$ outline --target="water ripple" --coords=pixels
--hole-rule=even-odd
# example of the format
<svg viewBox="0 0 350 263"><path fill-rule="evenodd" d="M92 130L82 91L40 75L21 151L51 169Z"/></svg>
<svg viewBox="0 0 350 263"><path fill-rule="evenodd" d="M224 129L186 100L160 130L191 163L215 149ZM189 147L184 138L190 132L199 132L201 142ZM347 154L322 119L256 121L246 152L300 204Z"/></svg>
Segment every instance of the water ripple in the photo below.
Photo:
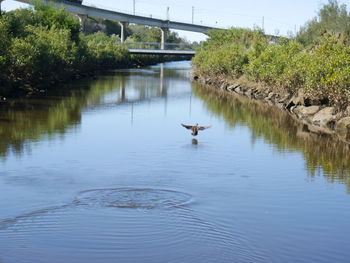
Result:
<svg viewBox="0 0 350 263"><path fill-rule="evenodd" d="M172 190L145 188L109 188L105 189L92 189L79 192L74 200L67 204L39 210L10 219L0 220L0 243L7 245L0 249L0 254L7 249L5 256L6 262L21 262L28 259L34 262L52 262L52 255L59 255L54 262L120 262L212 262L214 258L216 262L263 262L264 256L258 250L250 246L242 233L232 233L218 227L215 223L206 221L187 205L194 199L190 194ZM2 237L6 239L6 244L2 241Z"/></svg>
<svg viewBox="0 0 350 263"><path fill-rule="evenodd" d="M79 205L96 205L104 207L133 208L148 209L163 208L167 208L186 205L192 200L192 196L186 193L171 190L144 188L112 188L108 189L96 189L81 191L78 195L74 202Z"/></svg>

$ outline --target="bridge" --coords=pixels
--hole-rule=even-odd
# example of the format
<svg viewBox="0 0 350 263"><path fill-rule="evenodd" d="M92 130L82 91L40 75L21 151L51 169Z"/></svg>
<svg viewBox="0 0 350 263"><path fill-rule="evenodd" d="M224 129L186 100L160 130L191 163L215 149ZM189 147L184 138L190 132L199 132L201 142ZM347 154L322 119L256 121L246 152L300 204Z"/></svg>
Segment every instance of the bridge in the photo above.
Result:
<svg viewBox="0 0 350 263"><path fill-rule="evenodd" d="M188 56L193 56L195 55L195 51L193 50L178 50L154 49L153 50L147 49L129 49L129 53L131 54L135 54L154 55L169 55Z"/></svg>
<svg viewBox="0 0 350 263"><path fill-rule="evenodd" d="M113 11L91 6L81 4L68 1L52 0L44 0L44 2L52 3L56 6L60 8L62 7L71 13L77 15L81 24L83 29L87 17L92 17L100 19L105 19L109 20L116 21L120 24L121 28L121 42L125 42L125 26L129 23L141 24L150 26L159 27L161 31L161 42L160 49L164 50L165 46L166 32L170 29L189 31L194 32L205 33L212 29L223 29L221 28L208 26L191 23L180 22L171 20L164 20L156 18L142 16L125 13L121 12ZM14 0L23 3L31 4L34 0Z"/></svg>
<svg viewBox="0 0 350 263"><path fill-rule="evenodd" d="M195 50L193 49L200 46L196 45L184 43L164 43L164 50L159 47L163 44L159 43L151 42L118 42L115 44L127 46L126 47L128 48L130 54L161 55L170 55L187 56L191 57L195 55Z"/></svg>

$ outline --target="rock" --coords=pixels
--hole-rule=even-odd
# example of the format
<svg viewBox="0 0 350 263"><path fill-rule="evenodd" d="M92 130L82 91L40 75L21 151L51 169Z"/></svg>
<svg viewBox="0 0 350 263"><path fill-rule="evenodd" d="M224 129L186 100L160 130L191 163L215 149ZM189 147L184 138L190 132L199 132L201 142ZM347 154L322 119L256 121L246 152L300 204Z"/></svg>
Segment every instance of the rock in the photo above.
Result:
<svg viewBox="0 0 350 263"><path fill-rule="evenodd" d="M251 98L252 96L252 89L249 89L244 92L244 93L247 97Z"/></svg>
<svg viewBox="0 0 350 263"><path fill-rule="evenodd" d="M263 94L259 93L261 92L256 92L255 94L254 92L254 97L258 100L260 100L264 98Z"/></svg>
<svg viewBox="0 0 350 263"><path fill-rule="evenodd" d="M318 105L325 105L325 106L329 104L329 99L325 97L323 98L305 98L304 100L304 104L305 106Z"/></svg>
<svg viewBox="0 0 350 263"><path fill-rule="evenodd" d="M343 118L342 118L336 122L336 127L342 129L350 129L350 117L345 117Z"/></svg>
<svg viewBox="0 0 350 263"><path fill-rule="evenodd" d="M349 116L350 116L350 105L348 106L347 107L345 111L345 114Z"/></svg>
<svg viewBox="0 0 350 263"><path fill-rule="evenodd" d="M285 109L284 104L282 103L277 103L276 106L280 109Z"/></svg>
<svg viewBox="0 0 350 263"><path fill-rule="evenodd" d="M287 104L287 109L288 109L295 105L304 105L304 94L303 90L299 89L301 90L298 90L297 94L294 95Z"/></svg>
<svg viewBox="0 0 350 263"><path fill-rule="evenodd" d="M290 112L294 113L294 109L298 106L293 105L295 106L291 106L289 110Z"/></svg>
<svg viewBox="0 0 350 263"><path fill-rule="evenodd" d="M271 100L275 94L273 92L269 92L267 98L265 99Z"/></svg>
<svg viewBox="0 0 350 263"><path fill-rule="evenodd" d="M227 86L227 85L228 84L224 83L220 86L220 90L226 90Z"/></svg>
<svg viewBox="0 0 350 263"><path fill-rule="evenodd" d="M239 86L235 88L234 91L239 94L243 94L243 92L240 86Z"/></svg>
<svg viewBox="0 0 350 263"><path fill-rule="evenodd" d="M333 107L327 107L325 108L324 108L315 114L312 119L312 123L313 123L320 126L329 126L333 124L336 118L335 112L335 108Z"/></svg>
<svg viewBox="0 0 350 263"><path fill-rule="evenodd" d="M288 93L287 95L284 96L278 100L279 103L283 103L287 101L289 97Z"/></svg>
<svg viewBox="0 0 350 263"><path fill-rule="evenodd" d="M193 73L190 73L190 80L193 81L197 81L199 78L199 76Z"/></svg>
<svg viewBox="0 0 350 263"><path fill-rule="evenodd" d="M229 85L227 88L228 91L235 91L233 90L237 87L234 85Z"/></svg>
<svg viewBox="0 0 350 263"><path fill-rule="evenodd" d="M303 119L308 119L313 115L314 115L320 110L320 106L308 106L310 107L302 106L296 106L293 112L300 118Z"/></svg>

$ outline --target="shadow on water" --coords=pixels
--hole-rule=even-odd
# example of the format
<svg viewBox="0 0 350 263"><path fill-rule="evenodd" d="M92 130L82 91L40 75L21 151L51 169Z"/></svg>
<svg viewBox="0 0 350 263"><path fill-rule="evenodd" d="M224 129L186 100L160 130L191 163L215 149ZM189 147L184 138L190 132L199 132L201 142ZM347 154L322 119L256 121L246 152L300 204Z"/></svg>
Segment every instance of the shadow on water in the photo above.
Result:
<svg viewBox="0 0 350 263"><path fill-rule="evenodd" d="M178 68L176 70L164 67L162 64L160 66L137 70L122 70L105 72L99 76L97 80L89 80L81 81L63 88L51 91L50 93L21 99L14 99L5 104L0 105L0 160L5 157L11 152L17 155L21 155L24 150L30 151L30 147L26 142L37 142L44 138L52 139L58 136L64 137L65 133L78 129L81 122L82 112L87 109L92 110L103 109L107 107L115 107L120 105L140 103L158 98L166 98L168 95L168 83L173 79L188 81L188 68L184 69ZM106 99L107 94L112 94L112 99Z"/></svg>
<svg viewBox="0 0 350 263"><path fill-rule="evenodd" d="M330 183L336 182L346 184L348 193L350 193L350 146L333 135L311 133L304 124L295 120L286 112L282 111L276 107L235 94L225 92L209 87L194 83L193 90L195 95L205 102L208 109L218 116L222 116L228 125L232 127L239 125L247 126L251 131L253 144L256 139L261 138L266 142L274 146L275 149L280 152L301 152L304 157L308 174L311 177L323 174Z"/></svg>

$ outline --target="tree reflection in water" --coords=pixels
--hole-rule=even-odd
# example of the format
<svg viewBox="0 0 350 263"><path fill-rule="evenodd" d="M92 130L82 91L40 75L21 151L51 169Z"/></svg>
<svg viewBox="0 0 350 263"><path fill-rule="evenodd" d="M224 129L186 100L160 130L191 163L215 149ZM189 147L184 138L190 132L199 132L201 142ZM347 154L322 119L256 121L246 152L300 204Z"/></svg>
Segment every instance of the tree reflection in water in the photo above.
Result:
<svg viewBox="0 0 350 263"><path fill-rule="evenodd" d="M307 125L295 120L286 112L262 102L249 99L243 96L221 91L211 87L203 86L194 82L193 87L194 94L206 103L207 108L216 115L222 116L229 126L234 127L237 125L241 125L249 127L252 133L252 139L263 138L265 142L274 145L276 150L280 152L301 152L305 159L308 175L312 177L322 174L326 177L328 182L339 182L347 185L348 194L350 191L350 144L340 140L336 134L319 134L310 132Z"/></svg>
<svg viewBox="0 0 350 263"><path fill-rule="evenodd" d="M168 90L168 83L173 79L188 82L188 68L181 70L175 70L161 65L158 67L151 67L143 69L135 69L106 72L95 80L81 80L74 84L70 84L68 88L60 88L52 91L48 94L26 98L9 100L9 102L0 106L0 159L6 157L10 151L19 156L25 149L30 150L30 145L25 142L35 142L39 141L44 137L51 139L57 136L63 136L68 130L79 128L81 120L82 111L87 108L96 110L97 108L114 107L125 104L130 104L131 112L131 124L133 121L133 116L134 104L150 100L156 98L162 98L165 102L165 111L166 113ZM112 99L108 96L112 94Z"/></svg>

